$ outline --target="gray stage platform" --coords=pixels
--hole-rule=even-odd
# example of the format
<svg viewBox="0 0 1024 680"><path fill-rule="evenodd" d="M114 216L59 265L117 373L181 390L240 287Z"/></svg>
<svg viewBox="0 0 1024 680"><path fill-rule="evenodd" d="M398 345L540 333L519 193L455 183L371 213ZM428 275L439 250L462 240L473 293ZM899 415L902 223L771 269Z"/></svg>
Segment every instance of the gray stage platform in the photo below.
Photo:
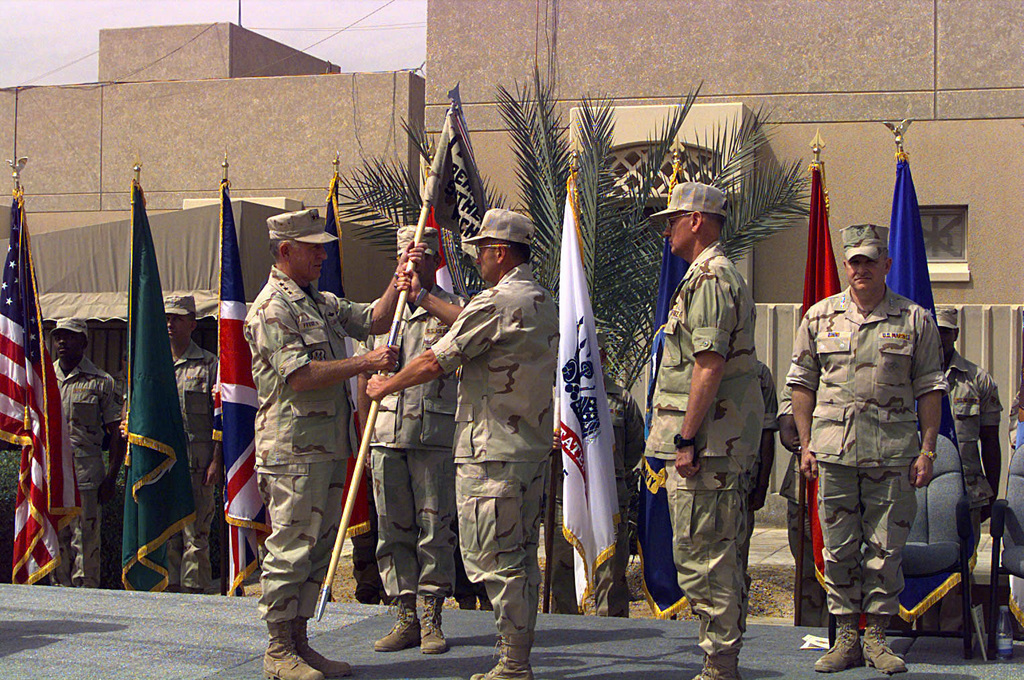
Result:
<svg viewBox="0 0 1024 680"><path fill-rule="evenodd" d="M226 680L262 678L261 659L266 639L265 628L258 618L255 600L187 595L9 586L0 586L0 678L139 679L217 678ZM696 623L541 615L532 663L538 678L689 680L699 669L700 655L695 645ZM448 654L430 657L413 650L389 654L374 653L369 642L387 632L392 622L384 607L332 604L322 622L310 624L316 648L353 664L356 678L467 678L492 666L495 636L491 612L445 611L445 629L453 649ZM967 662L960 658L958 641L942 639L893 639L893 647L906 655L911 672L902 678L944 678L952 680L975 678L1024 678L1024 644L1018 644L1015 659L1008 663ZM817 653L797 651L804 634L814 630L751 624L740 664L746 680L769 678L823 678L811 669ZM851 680L886 677L867 669L855 669L834 677Z"/></svg>

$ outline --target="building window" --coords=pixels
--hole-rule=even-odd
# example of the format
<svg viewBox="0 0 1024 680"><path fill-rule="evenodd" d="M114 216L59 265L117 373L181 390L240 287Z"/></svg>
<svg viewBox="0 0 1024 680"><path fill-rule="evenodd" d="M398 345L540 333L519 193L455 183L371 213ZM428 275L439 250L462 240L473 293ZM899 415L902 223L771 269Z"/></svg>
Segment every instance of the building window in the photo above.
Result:
<svg viewBox="0 0 1024 680"><path fill-rule="evenodd" d="M967 206L922 206L920 210L926 251L929 262L967 262L966 242Z"/></svg>
<svg viewBox="0 0 1024 680"><path fill-rule="evenodd" d="M612 150L612 158L611 170L616 178L614 192L619 198L625 198L640 189L641 166L648 156L648 143L623 146ZM710 161L712 155L709 151L688 145L683 145L683 168L682 177L677 178L680 182L691 181L691 169L696 162L706 166ZM653 195L667 198L669 182L672 174L672 158L668 157L664 160L653 189Z"/></svg>

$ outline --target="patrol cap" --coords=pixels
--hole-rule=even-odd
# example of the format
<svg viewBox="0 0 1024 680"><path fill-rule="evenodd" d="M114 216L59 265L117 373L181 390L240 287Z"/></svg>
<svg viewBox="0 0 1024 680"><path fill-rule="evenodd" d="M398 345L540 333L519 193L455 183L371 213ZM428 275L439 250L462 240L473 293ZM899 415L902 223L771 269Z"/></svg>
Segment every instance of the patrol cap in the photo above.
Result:
<svg viewBox="0 0 1024 680"><path fill-rule="evenodd" d="M329 234L325 231L326 223L325 219L320 216L318 210L314 208L295 212L284 213L268 218L267 223L270 237L274 239L291 240L314 244L324 244L338 240L336 236Z"/></svg>
<svg viewBox="0 0 1024 680"><path fill-rule="evenodd" d="M856 255L863 255L875 261L888 255L888 228L870 224L853 225L841 230L845 259L848 261Z"/></svg>
<svg viewBox="0 0 1024 680"><path fill-rule="evenodd" d="M651 220L663 221L681 213L696 212L715 214L725 218L727 213L727 200L725 194L720 189L706 184L693 182L685 182L676 185L672 190L666 209L652 215Z"/></svg>
<svg viewBox="0 0 1024 680"><path fill-rule="evenodd" d="M535 224L527 217L519 213L509 210L497 208L487 210L483 218L480 231L476 236L461 240L465 244L474 244L488 238L530 245L535 231Z"/></svg>
<svg viewBox="0 0 1024 680"><path fill-rule="evenodd" d="M425 243L425 255L436 255L438 251L438 233L437 229L428 226L424 228L421 243ZM399 256L403 253L405 249L413 240L416 230L416 226L402 226L397 233L397 249Z"/></svg>
<svg viewBox="0 0 1024 680"><path fill-rule="evenodd" d="M172 294L164 297L164 308L165 314L184 315L196 315L196 308L193 295L184 295Z"/></svg>
<svg viewBox="0 0 1024 680"><path fill-rule="evenodd" d="M596 330L596 338L599 350L602 351L607 351L608 335L607 331L600 329Z"/></svg>
<svg viewBox="0 0 1024 680"><path fill-rule="evenodd" d="M936 310L936 323L939 328L958 329L958 310L954 307L938 307Z"/></svg>
<svg viewBox="0 0 1024 680"><path fill-rule="evenodd" d="M67 331L87 336L87 325L85 320L77 318L65 318L57 321L53 332L60 331Z"/></svg>

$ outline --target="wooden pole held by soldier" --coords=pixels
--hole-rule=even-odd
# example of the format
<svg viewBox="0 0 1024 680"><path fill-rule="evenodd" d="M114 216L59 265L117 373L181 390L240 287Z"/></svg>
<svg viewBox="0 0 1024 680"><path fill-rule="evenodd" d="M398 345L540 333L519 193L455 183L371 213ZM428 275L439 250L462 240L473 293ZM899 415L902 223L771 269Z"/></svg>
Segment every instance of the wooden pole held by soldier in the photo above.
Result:
<svg viewBox="0 0 1024 680"><path fill-rule="evenodd" d="M807 515L807 486L809 482L800 475L798 479L799 534L798 543L798 549L795 559L796 563L795 567L794 612L794 626L802 626L802 621L803 578L804 570L804 555L806 540L804 528Z"/></svg>
<svg viewBox="0 0 1024 680"><path fill-rule="evenodd" d="M550 609L551 590L553 566L553 552L555 532L555 497L557 489L557 485L560 481L561 463L559 459L561 455L561 448L552 448L550 459L549 484L544 522L544 538L545 564L543 581L544 587L544 593L542 607L542 613L549 613Z"/></svg>

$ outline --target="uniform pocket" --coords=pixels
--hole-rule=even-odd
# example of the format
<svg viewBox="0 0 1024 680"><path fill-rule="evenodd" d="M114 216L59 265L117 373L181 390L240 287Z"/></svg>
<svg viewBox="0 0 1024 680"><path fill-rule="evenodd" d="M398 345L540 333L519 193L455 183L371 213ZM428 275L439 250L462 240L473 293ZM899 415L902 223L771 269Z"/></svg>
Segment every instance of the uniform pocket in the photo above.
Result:
<svg viewBox="0 0 1024 680"><path fill-rule="evenodd" d="M852 332L829 332L823 337L816 338L816 349L821 367L821 381L830 384L842 384L848 380L852 354L851 344L852 340Z"/></svg>
<svg viewBox="0 0 1024 680"><path fill-rule="evenodd" d="M425 397L422 403L422 420L421 443L426 446L440 446L449 447L453 445L455 429L455 417L456 407L454 403L430 399Z"/></svg>
<svg viewBox="0 0 1024 680"><path fill-rule="evenodd" d="M523 540L522 512L521 508L522 496L519 486L516 482L488 478L481 476L467 476L464 472L456 477L460 534L460 540L467 551L492 553L509 550L521 545ZM483 471L479 466L472 467L478 470Z"/></svg>
<svg viewBox="0 0 1024 680"><path fill-rule="evenodd" d="M291 429L292 454L322 454L334 452L336 445L336 404L332 401L298 401L291 404L291 414L294 420Z"/></svg>
<svg viewBox="0 0 1024 680"><path fill-rule="evenodd" d="M910 378L911 357L913 349L909 343L899 344L888 342L880 348L879 358L874 370L873 376L876 383L886 385L902 385L909 384Z"/></svg>

